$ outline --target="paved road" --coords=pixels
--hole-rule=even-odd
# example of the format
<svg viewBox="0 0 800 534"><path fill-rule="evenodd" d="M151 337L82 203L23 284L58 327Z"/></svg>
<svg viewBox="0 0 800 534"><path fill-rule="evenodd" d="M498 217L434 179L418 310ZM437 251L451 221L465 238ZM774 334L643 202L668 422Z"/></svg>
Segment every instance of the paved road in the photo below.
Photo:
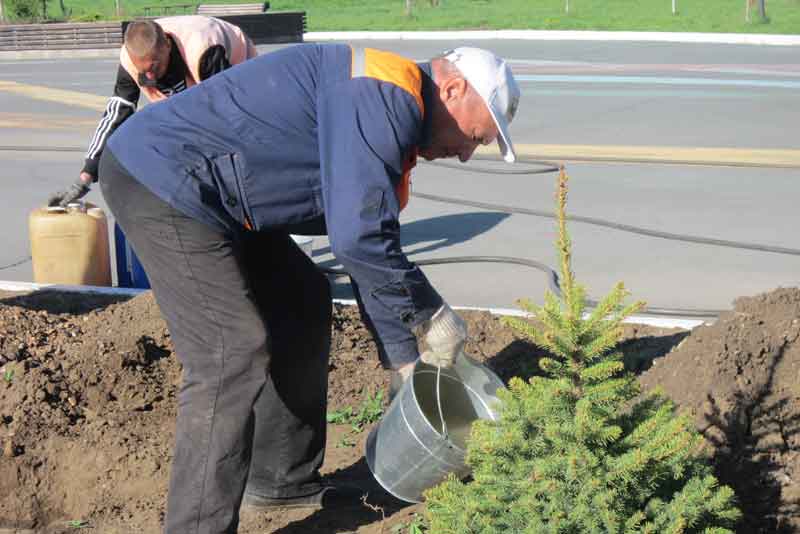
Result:
<svg viewBox="0 0 800 534"><path fill-rule="evenodd" d="M524 95L512 132L521 153L530 158L565 161L571 178L569 213L654 231L800 250L795 203L800 191L800 146L796 134L800 116L800 64L795 47L638 43L508 41L474 42L510 58ZM576 221L571 226L576 274L596 297L606 292L616 281L623 280L636 296L662 308L727 308L735 297L798 284L800 256L700 244L647 236ZM116 63L110 59L4 61L0 66L0 146L85 147L113 81ZM473 255L516 256L556 266L553 219L416 199L403 214L405 248L415 260ZM453 168L421 164L415 175L414 191L545 212L552 211L554 174L506 175L507 165L478 161ZM26 214L52 190L68 182L80 167L81 153L0 151L4 174L2 222L6 227L0 251L0 267L27 255ZM515 265L462 264L424 268L446 298L456 305L511 307L519 296L540 300L547 283L543 273ZM439 41L368 41L360 44L390 49L420 60L460 43ZM0 270L0 280L31 280L30 263ZM334 265L322 239L317 241L316 260L327 265ZM103 204L97 191L89 198ZM534 171L538 165L518 165ZM466 172L486 168L488 173Z"/></svg>

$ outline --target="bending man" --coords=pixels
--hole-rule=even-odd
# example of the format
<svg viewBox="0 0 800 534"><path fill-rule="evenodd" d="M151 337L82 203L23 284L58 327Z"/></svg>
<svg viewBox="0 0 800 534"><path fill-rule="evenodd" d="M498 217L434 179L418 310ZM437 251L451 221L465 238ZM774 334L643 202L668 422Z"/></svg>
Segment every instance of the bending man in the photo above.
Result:
<svg viewBox="0 0 800 534"><path fill-rule="evenodd" d="M48 205L66 205L85 196L97 178L97 167L107 139L115 129L135 112L142 92L151 103L167 98L211 77L235 64L257 55L255 47L249 38L238 27L219 19L202 16L179 16L150 20L134 21L127 26L120 54L120 60L114 92L91 140L79 178L67 190L52 195L48 200Z"/></svg>
<svg viewBox="0 0 800 534"><path fill-rule="evenodd" d="M398 377L407 375L419 357L415 332L421 332L430 349L422 356L427 363L449 366L466 342L466 327L401 249L399 215L408 200L410 173L418 154L427 159L454 157L466 162L478 146L498 142L506 161L515 159L507 128L518 105L519 92L508 64L483 49L461 48L422 65L381 50L353 50L350 46L309 44L285 48L236 66L189 91L136 114L112 136L100 162L100 183L105 199L145 267L183 368L165 531L172 534L236 532L240 502L261 507L359 505L359 493L322 483L319 474L325 446L327 376L331 329L331 295L328 281L288 234L328 234L333 253L351 276L364 320L374 334L383 365Z"/></svg>

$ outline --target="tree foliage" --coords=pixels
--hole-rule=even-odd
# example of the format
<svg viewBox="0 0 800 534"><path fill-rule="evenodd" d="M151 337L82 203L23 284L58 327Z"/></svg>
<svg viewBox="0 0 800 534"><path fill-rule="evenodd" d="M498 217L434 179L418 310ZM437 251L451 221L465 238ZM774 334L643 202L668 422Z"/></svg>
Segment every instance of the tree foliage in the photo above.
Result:
<svg viewBox="0 0 800 534"><path fill-rule="evenodd" d="M501 392L500 420L476 422L468 445L467 460L473 471L473 481L465 483L452 477L427 493L427 518L435 534L657 534L730 533L740 515L731 489L718 484L702 446L702 439L689 417L677 414L670 400L658 395L640 396L637 379L623 368L622 355L614 350L620 339L623 320L643 307L643 303L623 304L628 294L621 282L590 312L586 313L586 289L575 281L571 265L571 242L566 226L567 177L562 168L557 189L561 299L549 293L541 307L523 301L522 306L543 325L539 330L523 320L513 319L509 323L551 354L539 361L543 374L526 381L512 378L508 390Z"/></svg>
<svg viewBox="0 0 800 534"><path fill-rule="evenodd" d="M7 10L7 16L12 20L32 21L44 18L43 0L4 0L5 9Z"/></svg>

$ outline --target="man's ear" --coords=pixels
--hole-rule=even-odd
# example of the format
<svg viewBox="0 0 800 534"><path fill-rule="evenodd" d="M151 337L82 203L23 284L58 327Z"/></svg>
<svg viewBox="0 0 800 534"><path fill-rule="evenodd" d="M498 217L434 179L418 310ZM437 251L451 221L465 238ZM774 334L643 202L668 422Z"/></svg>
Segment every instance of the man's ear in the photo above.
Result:
<svg viewBox="0 0 800 534"><path fill-rule="evenodd" d="M441 84L440 89L441 97L444 102L450 102L464 97L468 89L468 85L465 79L456 76L448 79L448 80Z"/></svg>

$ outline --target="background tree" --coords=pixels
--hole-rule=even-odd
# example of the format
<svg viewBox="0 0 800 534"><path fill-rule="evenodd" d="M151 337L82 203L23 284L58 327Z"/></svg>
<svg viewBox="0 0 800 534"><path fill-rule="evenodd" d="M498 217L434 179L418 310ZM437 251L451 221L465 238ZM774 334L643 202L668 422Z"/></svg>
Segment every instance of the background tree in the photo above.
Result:
<svg viewBox="0 0 800 534"><path fill-rule="evenodd" d="M72 10L66 6L64 0L59 0L59 5L61 13L63 18L67 19L71 16L72 12Z"/></svg>
<svg viewBox="0 0 800 534"><path fill-rule="evenodd" d="M566 225L567 177L562 168L557 186L561 300L548 292L543 306L521 303L543 327L538 329L522 319L508 321L550 354L538 362L543 374L526 381L514 377L506 391L500 392L499 421L478 421L473 427L466 460L473 470L473 481L466 484L452 477L427 493L427 517L435 534L592 534L657 534L730 533L740 515L731 489L719 486L702 447L703 441L689 417L676 415L671 401L655 394L640 399L637 378L624 370L621 354L613 350L620 340L622 321L643 306L641 302L622 304L628 293L621 282L587 315L585 288L575 282L571 265L571 244Z"/></svg>
<svg viewBox="0 0 800 534"><path fill-rule="evenodd" d="M43 19L44 12L42 8L42 0L5 0L5 5L7 12L7 18L11 20L32 21Z"/></svg>

